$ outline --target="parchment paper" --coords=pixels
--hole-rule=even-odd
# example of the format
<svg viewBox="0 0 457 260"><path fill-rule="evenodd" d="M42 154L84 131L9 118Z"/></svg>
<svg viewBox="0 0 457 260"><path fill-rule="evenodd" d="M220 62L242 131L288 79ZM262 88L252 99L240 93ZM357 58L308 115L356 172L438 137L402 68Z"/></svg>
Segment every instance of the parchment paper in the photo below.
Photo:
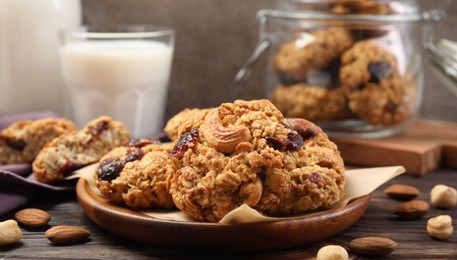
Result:
<svg viewBox="0 0 457 260"><path fill-rule="evenodd" d="M356 169L346 170L345 197L333 208L345 207L349 201L369 194L386 182L405 172L404 166L392 166L390 167L383 167ZM229 224L274 221L282 219L287 219L287 217L268 217L261 214L245 204L228 213L219 223ZM139 211L152 217L165 220L186 221L197 221L178 210L155 210L141 210ZM79 178L85 178L88 182L91 188L101 196L102 196L94 184L93 173L94 175L95 163L86 167L76 171L66 179ZM306 213L299 216L306 216Z"/></svg>

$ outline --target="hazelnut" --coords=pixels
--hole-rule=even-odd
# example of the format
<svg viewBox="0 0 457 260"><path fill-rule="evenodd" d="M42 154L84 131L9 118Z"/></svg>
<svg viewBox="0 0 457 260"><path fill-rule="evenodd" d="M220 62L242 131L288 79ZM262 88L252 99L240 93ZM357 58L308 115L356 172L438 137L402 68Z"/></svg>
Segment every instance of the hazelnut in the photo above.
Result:
<svg viewBox="0 0 457 260"><path fill-rule="evenodd" d="M451 236L453 232L452 219L449 215L439 215L441 216L434 217L429 219L427 223L427 231L430 236L435 238L438 239L443 240L447 239Z"/></svg>
<svg viewBox="0 0 457 260"><path fill-rule="evenodd" d="M323 247L318 251L317 256L317 260L345 260L349 259L348 253L347 252L343 247L336 245L328 245Z"/></svg>
<svg viewBox="0 0 457 260"><path fill-rule="evenodd" d="M446 209L450 209L456 206L457 202L457 193L456 189L453 188L445 185L440 184L433 187L430 194L431 198L431 203L434 207L439 208Z"/></svg>
<svg viewBox="0 0 457 260"><path fill-rule="evenodd" d="M16 243L18 241L22 238L22 233L16 221L14 220L7 220L3 222L0 222L0 247Z"/></svg>

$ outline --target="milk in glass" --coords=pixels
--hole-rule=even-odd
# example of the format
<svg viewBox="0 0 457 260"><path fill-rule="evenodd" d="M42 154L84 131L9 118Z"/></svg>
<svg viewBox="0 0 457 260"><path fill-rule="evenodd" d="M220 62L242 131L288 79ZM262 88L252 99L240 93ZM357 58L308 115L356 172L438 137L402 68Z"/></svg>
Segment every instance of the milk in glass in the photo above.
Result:
<svg viewBox="0 0 457 260"><path fill-rule="evenodd" d="M114 119L122 121L131 132L133 138L149 137L161 131L169 78L173 53L173 47L158 41L136 40L101 40L97 41L85 41L69 43L61 48L60 54L64 78L67 83L72 103L75 122L81 127L90 120L101 115L109 115Z"/></svg>

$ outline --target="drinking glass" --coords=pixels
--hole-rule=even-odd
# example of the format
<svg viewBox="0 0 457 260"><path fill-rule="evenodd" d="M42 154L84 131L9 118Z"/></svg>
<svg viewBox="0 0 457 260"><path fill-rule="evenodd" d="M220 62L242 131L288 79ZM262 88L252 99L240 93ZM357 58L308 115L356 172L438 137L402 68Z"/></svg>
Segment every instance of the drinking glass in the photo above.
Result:
<svg viewBox="0 0 457 260"><path fill-rule="evenodd" d="M166 102L168 85L171 72L172 60L174 49L174 30L168 27L148 25L125 25L108 27L84 26L60 31L60 57L63 75L70 97L73 119L80 128L92 119L102 115L107 115L124 123L131 132L133 138L149 137L161 131L163 124L163 118Z"/></svg>

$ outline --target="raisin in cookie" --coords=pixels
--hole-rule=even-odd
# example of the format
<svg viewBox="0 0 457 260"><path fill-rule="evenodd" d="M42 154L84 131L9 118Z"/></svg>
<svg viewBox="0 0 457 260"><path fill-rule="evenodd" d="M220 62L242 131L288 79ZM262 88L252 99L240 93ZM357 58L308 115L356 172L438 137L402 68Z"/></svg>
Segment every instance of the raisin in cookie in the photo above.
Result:
<svg viewBox="0 0 457 260"><path fill-rule="evenodd" d="M362 41L356 44L343 55L341 60L340 83L349 101L349 106L352 112L373 125L393 125L404 121L412 115L412 104L415 96L414 85L406 82L404 77L400 74L396 58L392 53L370 41Z"/></svg>
<svg viewBox="0 0 457 260"><path fill-rule="evenodd" d="M32 163L39 152L47 142L58 136L72 132L76 130L75 124L67 119L59 118L42 118L44 119L32 120L21 120L11 125L0 133L0 165L8 164L27 163Z"/></svg>
<svg viewBox="0 0 457 260"><path fill-rule="evenodd" d="M342 198L345 178L343 161L336 146L319 127L304 119L285 119L280 111L268 100L260 100L248 101L238 100L233 103L225 103L211 110L202 121L189 125L187 131L180 136L170 154L172 164L175 169L168 181L169 189L176 206L185 213L200 221L217 222L229 212L244 203L264 214L279 214L302 213L309 210L330 208Z"/></svg>
<svg viewBox="0 0 457 260"><path fill-rule="evenodd" d="M95 182L101 193L115 203L123 203L133 208L149 208L153 207L168 208L173 208L174 204L166 186L166 181L172 170L169 161L169 154L173 146L172 142L161 144L152 142L148 140L142 140L128 146L116 148L101 158L99 163L96 168L95 177Z"/></svg>
<svg viewBox="0 0 457 260"><path fill-rule="evenodd" d="M167 135L169 139L173 141L178 137L179 129L183 127L186 128L186 124L191 124L195 121L199 121L202 116L204 118L209 111L209 108L205 109L194 108L192 109L186 108L168 120L164 128L164 131Z"/></svg>
<svg viewBox="0 0 457 260"><path fill-rule="evenodd" d="M285 44L281 46L279 51L274 58L273 63L273 72L277 75L280 82L284 85L289 85L301 82L306 82L309 73L315 70L324 70L329 68L333 61L339 59L340 55L354 43L350 31L338 28L331 28L324 30L318 30L307 33L301 33L299 38Z"/></svg>
<svg viewBox="0 0 457 260"><path fill-rule="evenodd" d="M45 147L40 151L32 165L35 176L38 181L46 183L50 183L61 180L69 173L79 168L98 161L101 157L114 148L120 146L128 144L130 133L126 128L123 123L113 120L107 116L102 116L87 123L82 130L69 134L60 136L47 143Z"/></svg>
<svg viewBox="0 0 457 260"><path fill-rule="evenodd" d="M328 89L323 87L313 86L308 86L304 84L297 84L290 86L283 86L281 85L275 88L272 93L272 103L287 117L298 117L305 118L312 121L341 119L350 116L351 114L347 104L347 100L341 88L336 88Z"/></svg>

